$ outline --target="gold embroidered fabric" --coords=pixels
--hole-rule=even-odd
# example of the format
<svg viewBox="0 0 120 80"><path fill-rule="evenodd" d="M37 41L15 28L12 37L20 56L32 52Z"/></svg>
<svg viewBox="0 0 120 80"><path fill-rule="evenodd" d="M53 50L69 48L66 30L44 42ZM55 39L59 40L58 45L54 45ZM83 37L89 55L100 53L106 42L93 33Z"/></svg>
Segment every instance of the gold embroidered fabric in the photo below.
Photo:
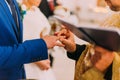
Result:
<svg viewBox="0 0 120 80"><path fill-rule="evenodd" d="M115 54L114 60L113 61L113 65L112 72L113 72L112 76L112 80L120 80L120 54L115 52L114 54Z"/></svg>
<svg viewBox="0 0 120 80"><path fill-rule="evenodd" d="M120 28L120 13L116 13L114 14L113 14L106 19L105 20L104 22L103 20L103 24L102 22L101 26L106 27L111 27L115 28L113 27Z"/></svg>
<svg viewBox="0 0 120 80"><path fill-rule="evenodd" d="M93 53L89 50L91 50L91 46L89 45L87 45L85 50L84 50L76 63L75 70L75 75L74 80L106 80L104 78L104 74L99 71L95 68L93 67L90 61L90 57L91 57ZM120 55L118 53L114 53L115 55L115 57L113 61L113 66L112 71L113 75L112 76L112 80L120 80Z"/></svg>
<svg viewBox="0 0 120 80"><path fill-rule="evenodd" d="M76 63L75 71L75 75L74 80L94 80L94 77L91 75L94 75L98 72L93 72L97 70L96 69L92 67L92 64L90 59L93 54L94 54L93 47L92 45L86 45L86 48L82 53L80 57ZM98 75L102 75L99 71ZM102 80L100 77L98 80ZM91 77L93 79L88 79Z"/></svg>
<svg viewBox="0 0 120 80"><path fill-rule="evenodd" d="M87 45L86 48L83 52L80 57L76 63L75 70L75 75L74 80L82 80L81 77L81 76L85 71L84 66L85 68L84 62L83 64L84 58L89 48Z"/></svg>

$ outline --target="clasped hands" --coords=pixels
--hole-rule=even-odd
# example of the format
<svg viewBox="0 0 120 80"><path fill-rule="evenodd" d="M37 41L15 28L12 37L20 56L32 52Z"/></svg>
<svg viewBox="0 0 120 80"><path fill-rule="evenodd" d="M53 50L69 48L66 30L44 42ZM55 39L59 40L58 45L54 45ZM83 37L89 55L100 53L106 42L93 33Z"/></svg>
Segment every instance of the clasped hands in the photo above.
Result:
<svg viewBox="0 0 120 80"><path fill-rule="evenodd" d="M64 28L60 31L59 32L55 32L54 36L44 36L42 37L45 42L46 42L48 50L49 49L55 47L53 46L57 46L64 47L67 51L71 52L76 50L76 46L74 42L74 38L73 33L71 33L68 29Z"/></svg>

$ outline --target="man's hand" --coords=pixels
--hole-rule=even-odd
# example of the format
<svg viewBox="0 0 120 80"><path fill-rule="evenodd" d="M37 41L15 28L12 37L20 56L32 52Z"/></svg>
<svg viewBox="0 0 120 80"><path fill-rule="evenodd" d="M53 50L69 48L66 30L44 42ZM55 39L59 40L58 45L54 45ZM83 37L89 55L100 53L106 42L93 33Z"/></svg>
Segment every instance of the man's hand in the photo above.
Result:
<svg viewBox="0 0 120 80"><path fill-rule="evenodd" d="M69 32L71 31L65 28L64 28L60 31L55 33L55 35L56 35L61 39L59 39L61 43L65 45L64 49L65 48L68 52L74 52L76 49L76 45L74 41L74 36L72 32ZM61 37L62 36L64 37Z"/></svg>
<svg viewBox="0 0 120 80"><path fill-rule="evenodd" d="M36 62L34 63L42 70L48 70L50 67L50 60L48 59L46 60L44 60Z"/></svg>
<svg viewBox="0 0 120 80"><path fill-rule="evenodd" d="M55 46L65 47L64 46L62 43L58 42L59 38L60 37L54 36L44 36L42 37L45 42L46 42L48 49L53 48Z"/></svg>
<svg viewBox="0 0 120 80"><path fill-rule="evenodd" d="M99 71L104 72L110 65L113 61L114 57L114 53L111 51L110 51L98 46L96 46L95 49L95 54L92 56L91 61L94 67L96 67Z"/></svg>

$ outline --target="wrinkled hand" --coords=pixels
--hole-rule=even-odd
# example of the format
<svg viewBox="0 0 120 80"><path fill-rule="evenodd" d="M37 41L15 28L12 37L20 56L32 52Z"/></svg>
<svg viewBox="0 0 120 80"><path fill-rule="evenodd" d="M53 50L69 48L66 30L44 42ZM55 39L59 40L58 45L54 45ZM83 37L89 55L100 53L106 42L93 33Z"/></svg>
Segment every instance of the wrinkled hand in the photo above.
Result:
<svg viewBox="0 0 120 80"><path fill-rule="evenodd" d="M112 62L114 58L114 53L111 51L110 51L98 46L96 46L95 49L95 54L92 56L91 61L95 68L96 67L99 71L103 72L109 67Z"/></svg>
<svg viewBox="0 0 120 80"><path fill-rule="evenodd" d="M42 37L45 42L46 42L47 46L48 49L53 48L55 46L65 47L64 46L64 45L58 42L59 38L60 37L54 36L47 36L49 35L45 36Z"/></svg>
<svg viewBox="0 0 120 80"><path fill-rule="evenodd" d="M76 49L76 45L74 41L74 37L73 33L69 30L65 28L64 28L60 31L55 33L55 35L56 35L61 39L59 39L61 43L65 45L64 49L65 48L68 52L74 52Z"/></svg>
<svg viewBox="0 0 120 80"><path fill-rule="evenodd" d="M46 60L44 60L36 62L34 63L42 70L48 70L50 67L50 60L48 59Z"/></svg>

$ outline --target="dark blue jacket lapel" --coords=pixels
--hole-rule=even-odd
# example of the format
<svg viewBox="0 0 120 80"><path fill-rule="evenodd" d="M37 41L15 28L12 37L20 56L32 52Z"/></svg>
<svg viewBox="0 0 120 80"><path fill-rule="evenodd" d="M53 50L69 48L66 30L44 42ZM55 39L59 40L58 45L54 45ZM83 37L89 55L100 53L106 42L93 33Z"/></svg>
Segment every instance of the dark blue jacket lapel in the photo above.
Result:
<svg viewBox="0 0 120 80"><path fill-rule="evenodd" d="M18 30L17 27L12 16L8 6L5 2L4 0L1 0L0 3L3 7L6 14L7 15L12 26L17 38L19 42L22 42L22 23L20 17L19 11L16 1L13 0L17 11L18 16L19 28Z"/></svg>
<svg viewBox="0 0 120 80"><path fill-rule="evenodd" d="M23 26L22 22L23 24L22 19L20 15L20 10L17 2L15 1L17 0L13 0L15 5L18 16L19 27L19 31L17 32L19 32L19 36L20 42L22 41L23 37Z"/></svg>

